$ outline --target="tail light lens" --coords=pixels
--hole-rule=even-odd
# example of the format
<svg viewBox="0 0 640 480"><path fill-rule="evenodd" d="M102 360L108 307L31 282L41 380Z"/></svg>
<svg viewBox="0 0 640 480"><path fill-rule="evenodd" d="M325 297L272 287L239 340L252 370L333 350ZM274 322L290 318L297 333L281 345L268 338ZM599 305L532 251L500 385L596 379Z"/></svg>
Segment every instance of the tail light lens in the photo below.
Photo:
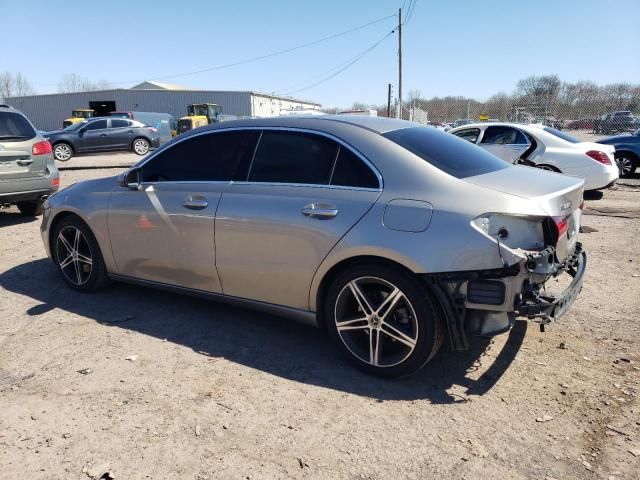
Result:
<svg viewBox="0 0 640 480"><path fill-rule="evenodd" d="M552 217L553 220L556 226L557 232L557 238L559 239L563 234L567 232L568 228L568 217Z"/></svg>
<svg viewBox="0 0 640 480"><path fill-rule="evenodd" d="M608 155L603 152L599 151L592 150L587 152L586 151L586 155L600 163L606 165L611 165L611 162L608 156Z"/></svg>
<svg viewBox="0 0 640 480"><path fill-rule="evenodd" d="M52 147L50 143L47 140L35 143L32 147L32 155L41 155L48 154L52 153Z"/></svg>
<svg viewBox="0 0 640 480"><path fill-rule="evenodd" d="M60 183L60 179L61 178L57 177L53 179L52 178L51 185L53 187L59 187Z"/></svg>

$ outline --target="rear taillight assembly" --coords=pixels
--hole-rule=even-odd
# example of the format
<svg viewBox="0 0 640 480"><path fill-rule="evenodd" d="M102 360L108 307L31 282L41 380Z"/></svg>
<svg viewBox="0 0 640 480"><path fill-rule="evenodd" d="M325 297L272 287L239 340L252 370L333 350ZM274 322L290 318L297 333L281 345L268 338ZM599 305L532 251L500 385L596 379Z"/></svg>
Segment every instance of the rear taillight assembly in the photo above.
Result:
<svg viewBox="0 0 640 480"><path fill-rule="evenodd" d="M605 165L611 165L611 161L606 153L599 151L592 150L587 152L586 151L586 155L598 162Z"/></svg>
<svg viewBox="0 0 640 480"><path fill-rule="evenodd" d="M568 228L568 217L551 217L556 225L557 235L558 240L563 234L567 232Z"/></svg>
<svg viewBox="0 0 640 480"><path fill-rule="evenodd" d="M48 154L52 153L52 147L50 143L50 142L45 140L40 142L35 143L32 147L32 155L41 155Z"/></svg>

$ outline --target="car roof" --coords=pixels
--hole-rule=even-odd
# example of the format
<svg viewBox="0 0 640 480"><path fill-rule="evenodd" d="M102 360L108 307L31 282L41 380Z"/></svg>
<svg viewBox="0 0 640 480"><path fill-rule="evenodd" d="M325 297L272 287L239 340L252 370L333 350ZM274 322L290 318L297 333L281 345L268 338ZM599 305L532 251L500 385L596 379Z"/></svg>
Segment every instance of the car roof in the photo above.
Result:
<svg viewBox="0 0 640 480"><path fill-rule="evenodd" d="M390 131L408 128L421 127L424 126L416 123L403 120L384 117L377 117L350 115L335 115L315 116L299 115L286 116L261 118L234 120L210 125L198 128L200 132L206 129L211 129L239 127L273 127L308 128L322 130L328 122L336 124L344 124L356 126L377 133L382 134Z"/></svg>

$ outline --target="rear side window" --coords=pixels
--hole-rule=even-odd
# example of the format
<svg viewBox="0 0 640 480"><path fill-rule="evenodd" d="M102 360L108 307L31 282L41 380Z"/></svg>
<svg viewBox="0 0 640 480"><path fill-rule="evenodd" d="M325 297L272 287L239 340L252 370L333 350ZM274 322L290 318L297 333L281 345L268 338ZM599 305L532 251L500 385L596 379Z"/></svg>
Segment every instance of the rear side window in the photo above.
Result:
<svg viewBox="0 0 640 480"><path fill-rule="evenodd" d="M0 141L23 141L31 139L36 136L36 132L27 119L23 115L12 112L0 112Z"/></svg>
<svg viewBox="0 0 640 480"><path fill-rule="evenodd" d="M481 142L483 144L526 144L528 143L524 135L518 130L514 128L501 126L493 126L486 129Z"/></svg>
<svg viewBox="0 0 640 480"><path fill-rule="evenodd" d="M126 120L116 119L112 119L111 122L111 128L124 128L129 126L130 122Z"/></svg>
<svg viewBox="0 0 640 480"><path fill-rule="evenodd" d="M382 135L421 158L437 168L457 178L464 178L487 173L511 167L509 164L478 146L472 144L455 136L432 128L422 127L414 127L388 132Z"/></svg>
<svg viewBox="0 0 640 480"><path fill-rule="evenodd" d="M378 179L372 170L359 158L352 152L346 148L340 147L340 149L331 179L331 185L356 187L363 188L371 188L376 189L380 187Z"/></svg>
<svg viewBox="0 0 640 480"><path fill-rule="evenodd" d="M244 179L246 175L246 167L244 173L239 173L247 152L252 152L256 134L252 131L235 131L200 135L189 138L177 143L161 152L142 167L142 182L184 181L227 181L237 179Z"/></svg>
<svg viewBox="0 0 640 480"><path fill-rule="evenodd" d="M338 144L331 140L322 136L297 132L273 131L264 131L261 138L253 160L248 181L260 182L311 184L329 184L333 164L337 154Z"/></svg>

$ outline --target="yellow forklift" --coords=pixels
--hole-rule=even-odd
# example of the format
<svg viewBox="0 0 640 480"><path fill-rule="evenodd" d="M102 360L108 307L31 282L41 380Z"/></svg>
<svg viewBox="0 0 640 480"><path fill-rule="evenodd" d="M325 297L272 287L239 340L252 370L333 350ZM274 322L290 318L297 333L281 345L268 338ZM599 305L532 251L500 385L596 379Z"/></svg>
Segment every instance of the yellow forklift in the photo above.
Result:
<svg viewBox="0 0 640 480"><path fill-rule="evenodd" d="M192 129L209 124L220 122L221 118L221 109L219 105L211 103L206 103L202 104L192 104L188 106L188 115L183 117L178 120L178 129L177 133L180 134Z"/></svg>
<svg viewBox="0 0 640 480"><path fill-rule="evenodd" d="M78 123L86 119L91 118L95 116L95 110L91 109L74 109L70 118L65 119L63 122L63 129L73 124Z"/></svg>

